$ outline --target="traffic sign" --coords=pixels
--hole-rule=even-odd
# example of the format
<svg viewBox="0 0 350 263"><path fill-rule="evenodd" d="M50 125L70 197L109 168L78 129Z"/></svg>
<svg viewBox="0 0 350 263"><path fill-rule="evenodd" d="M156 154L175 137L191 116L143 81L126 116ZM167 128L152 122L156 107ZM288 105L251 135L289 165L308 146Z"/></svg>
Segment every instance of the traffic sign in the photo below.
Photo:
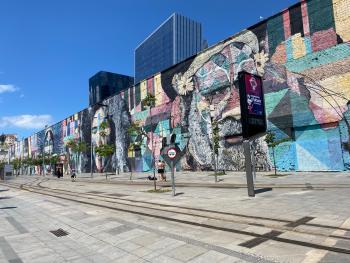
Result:
<svg viewBox="0 0 350 263"><path fill-rule="evenodd" d="M167 154L170 159L175 159L175 158L177 154L176 150L174 149L176 148L170 148L169 150L168 148Z"/></svg>

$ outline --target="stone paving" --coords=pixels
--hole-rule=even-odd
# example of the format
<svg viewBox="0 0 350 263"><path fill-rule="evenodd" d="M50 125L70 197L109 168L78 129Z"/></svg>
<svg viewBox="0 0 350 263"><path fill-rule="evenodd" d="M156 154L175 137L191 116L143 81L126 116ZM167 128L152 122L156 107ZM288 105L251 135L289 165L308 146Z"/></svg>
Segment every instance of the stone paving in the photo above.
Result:
<svg viewBox="0 0 350 263"><path fill-rule="evenodd" d="M253 237L193 226L111 210L52 197L9 188L0 184L0 262L192 262L301 262L305 263L318 262L350 262L350 255L331 252L269 240L251 248L242 247L238 244L251 241ZM108 183L100 183L103 179L97 176L91 180L82 175L80 181L72 182L51 177L47 178L22 176L9 180L9 183L35 183L42 181L41 185L45 187L68 190L87 194L93 192L128 200L135 200L174 205L188 206L249 215L297 221L304 217L311 217L314 224L325 224L346 229L350 229L350 214L349 205L350 191L346 188L328 188L320 189L306 188L292 189L278 188L259 194L254 198L248 198L244 188L177 187L177 193L183 193L173 198L170 192L159 194L146 192L152 186L144 185L128 185L109 183L116 179L109 179ZM349 240L339 240L329 237L304 234L303 239L307 242L313 242L325 245L342 247L350 249ZM222 221L223 226L257 232L264 234L272 230L266 227L247 225ZM320 175L320 180L337 185L337 176L344 185L348 179L347 174L335 174L326 179ZM287 177L259 179L284 184L295 183L292 179ZM333 234L350 237L350 233L343 230L325 229L324 234ZM62 229L70 234L58 238L49 231ZM292 231L285 231L280 237L293 239L297 234ZM317 184L317 175L312 175L313 179L309 179L310 184ZM295 227L301 231L308 230L309 226L301 225ZM185 219L189 216L174 214L174 218ZM202 182L212 180L211 175L208 179L203 176ZM122 175L122 180L127 180L127 175ZM204 224L211 221L203 218Z"/></svg>
<svg viewBox="0 0 350 263"><path fill-rule="evenodd" d="M274 177L274 171L269 172L257 172L255 182L257 186L276 186L274 187L284 186L288 187L293 186L311 187L315 186L328 187L336 186L337 187L350 187L350 172L278 172L279 177ZM180 171L175 173L175 177L176 183L183 184L189 184L193 186L202 184L204 186L236 186L241 187L246 185L246 181L245 172L237 172L227 171L225 175L217 176L218 182L215 183L214 171L204 171L192 172ZM148 176L153 176L153 172L151 170L150 172L140 173L139 172L114 174L108 174L108 179L106 180L105 174L94 173L92 177L90 173L77 174L77 180L82 181L106 183L144 184L153 184L153 182L148 180ZM170 184L170 172L166 173L168 181L167 183L157 182L159 184ZM65 174L63 180L70 180L70 176ZM52 175L47 175L46 177L52 178Z"/></svg>

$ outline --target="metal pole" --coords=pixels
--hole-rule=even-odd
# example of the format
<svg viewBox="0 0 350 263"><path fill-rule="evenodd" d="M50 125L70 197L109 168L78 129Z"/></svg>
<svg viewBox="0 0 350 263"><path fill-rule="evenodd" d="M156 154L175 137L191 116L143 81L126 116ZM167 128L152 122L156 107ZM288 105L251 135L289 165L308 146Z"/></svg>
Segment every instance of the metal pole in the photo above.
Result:
<svg viewBox="0 0 350 263"><path fill-rule="evenodd" d="M43 156L42 160L43 158L42 162L43 160L43 176L45 176L45 157L44 153L45 154L43 149L43 154L42 152Z"/></svg>
<svg viewBox="0 0 350 263"><path fill-rule="evenodd" d="M217 163L215 151L215 145L214 134L213 117L211 116L211 121L210 126L211 124L211 128L212 140L211 138L212 146L212 153L213 151L212 157L214 161L214 168L215 184L217 181ZM210 113L212 116L212 111L211 109Z"/></svg>
<svg viewBox="0 0 350 263"><path fill-rule="evenodd" d="M252 152L251 153L252 169L252 171L254 182L256 181L256 163L254 153L254 151Z"/></svg>
<svg viewBox="0 0 350 263"><path fill-rule="evenodd" d="M115 155L116 169L116 174L119 175L119 167L118 162L116 148L115 150Z"/></svg>
<svg viewBox="0 0 350 263"><path fill-rule="evenodd" d="M152 111L152 106L150 106L150 111L151 123L152 139L152 145L151 143L152 151L152 159L153 171L153 175L154 189L156 192L156 180L155 171L156 167L155 166L154 149L154 135L153 128Z"/></svg>
<svg viewBox="0 0 350 263"><path fill-rule="evenodd" d="M92 129L93 119L93 115L91 115L90 132L91 136L90 137L90 168L91 178L93 178L93 150L92 135Z"/></svg>
<svg viewBox="0 0 350 263"><path fill-rule="evenodd" d="M215 147L214 132L214 128L213 123L214 117L215 107L216 106L212 105L213 98L211 98L210 103L210 122L211 128L212 140L211 138L212 145L212 149L213 153L212 157L214 161L215 180L215 184L218 180L217 179L217 163L215 151Z"/></svg>
<svg viewBox="0 0 350 263"><path fill-rule="evenodd" d="M51 147L50 145L49 152L49 163L50 173L52 174L51 160Z"/></svg>
<svg viewBox="0 0 350 263"><path fill-rule="evenodd" d="M175 190L175 184L174 169L174 162L172 159L171 164L171 171L172 187L172 193L174 197L176 195Z"/></svg>
<svg viewBox="0 0 350 263"><path fill-rule="evenodd" d="M248 192L248 196L253 197L255 196L254 186L254 182L252 172L251 151L250 153L250 144L249 140L245 140L244 139L243 144L245 159L245 163L246 175Z"/></svg>

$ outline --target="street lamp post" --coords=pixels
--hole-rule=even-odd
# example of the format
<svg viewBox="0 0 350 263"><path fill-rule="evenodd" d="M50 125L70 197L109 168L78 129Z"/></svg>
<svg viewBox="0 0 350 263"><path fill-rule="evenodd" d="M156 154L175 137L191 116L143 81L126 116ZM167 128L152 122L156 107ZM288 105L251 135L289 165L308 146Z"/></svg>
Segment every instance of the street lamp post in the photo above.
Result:
<svg viewBox="0 0 350 263"><path fill-rule="evenodd" d="M49 161L50 173L52 171L51 162L51 145L49 148ZM62 172L62 174L63 174L63 173Z"/></svg>
<svg viewBox="0 0 350 263"><path fill-rule="evenodd" d="M90 126L91 124L90 131L91 135L90 142L90 169L91 179L93 176L93 151L92 136L92 129L93 117L94 117L92 113L91 118L91 122Z"/></svg>
<svg viewBox="0 0 350 263"><path fill-rule="evenodd" d="M43 170L43 176L47 175L45 173L45 152L43 148L42 156Z"/></svg>
<svg viewBox="0 0 350 263"><path fill-rule="evenodd" d="M210 104L210 116L211 124L212 142L212 146L213 156L214 164L215 178L215 182L217 182L217 160L215 150L216 150L215 147L214 129L213 122L215 113L215 109L214 105Z"/></svg>

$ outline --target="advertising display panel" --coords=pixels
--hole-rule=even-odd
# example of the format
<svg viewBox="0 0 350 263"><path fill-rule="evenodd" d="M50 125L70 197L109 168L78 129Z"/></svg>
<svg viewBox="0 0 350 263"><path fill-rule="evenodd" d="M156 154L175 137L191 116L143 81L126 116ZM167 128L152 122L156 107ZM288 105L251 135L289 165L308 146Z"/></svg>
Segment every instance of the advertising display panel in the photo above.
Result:
<svg viewBox="0 0 350 263"><path fill-rule="evenodd" d="M238 78L240 94L241 116L242 124L242 128L243 138L248 139L259 134L266 132L266 119L263 88L262 81L261 77L256 75L245 72L240 72Z"/></svg>

